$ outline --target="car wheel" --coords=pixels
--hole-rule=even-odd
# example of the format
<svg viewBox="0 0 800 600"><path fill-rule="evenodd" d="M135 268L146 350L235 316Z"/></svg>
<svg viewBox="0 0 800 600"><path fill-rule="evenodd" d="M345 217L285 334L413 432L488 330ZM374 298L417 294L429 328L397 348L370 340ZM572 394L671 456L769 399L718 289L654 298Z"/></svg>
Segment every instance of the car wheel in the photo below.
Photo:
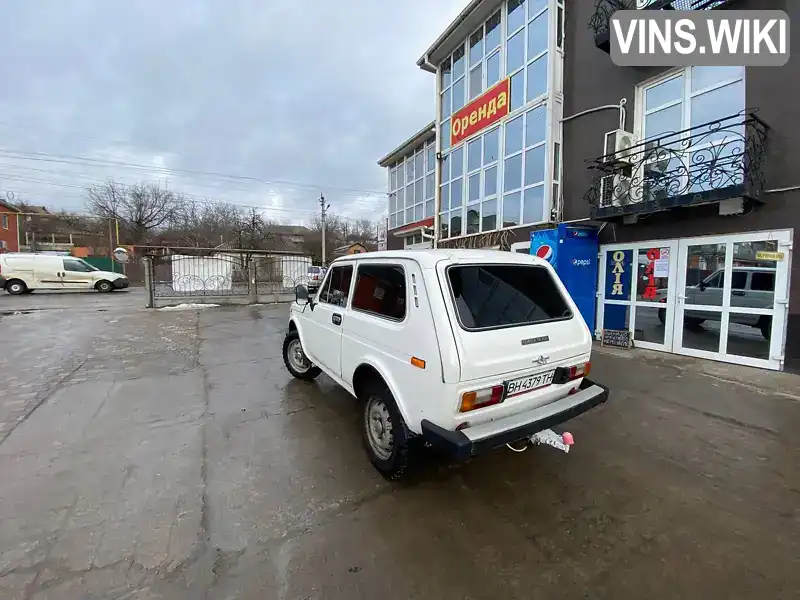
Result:
<svg viewBox="0 0 800 600"><path fill-rule="evenodd" d="M694 330L700 329L700 326L704 323L705 319L686 317L684 321L686 328Z"/></svg>
<svg viewBox="0 0 800 600"><path fill-rule="evenodd" d="M373 382L365 386L360 399L363 404L363 430L364 444L372 463L382 476L389 480L397 480L401 478L409 464L410 434L398 409L391 393L383 382Z"/></svg>
<svg viewBox="0 0 800 600"><path fill-rule="evenodd" d="M104 280L97 283L96 287L99 292L104 293L108 293L113 291L113 285L109 282Z"/></svg>
<svg viewBox="0 0 800 600"><path fill-rule="evenodd" d="M20 280L11 280L6 283L6 290L9 294L16 295L24 294L26 292L27 288L26 284Z"/></svg>
<svg viewBox="0 0 800 600"><path fill-rule="evenodd" d="M759 323L759 327L763 337L769 342L771 335L772 321L771 317L762 317Z"/></svg>
<svg viewBox="0 0 800 600"><path fill-rule="evenodd" d="M285 337L283 345L283 358L286 367L293 377L304 380L313 380L321 373L321 369L310 362L304 352L302 346L298 332L295 330L288 333Z"/></svg>

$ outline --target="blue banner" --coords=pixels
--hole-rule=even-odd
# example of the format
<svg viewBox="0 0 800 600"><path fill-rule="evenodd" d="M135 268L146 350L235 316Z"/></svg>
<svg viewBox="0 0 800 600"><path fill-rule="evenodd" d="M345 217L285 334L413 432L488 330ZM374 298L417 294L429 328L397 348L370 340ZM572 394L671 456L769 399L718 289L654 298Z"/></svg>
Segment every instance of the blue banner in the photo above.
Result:
<svg viewBox="0 0 800 600"><path fill-rule="evenodd" d="M605 293L604 295L606 300L630 300L631 294L632 264L633 250L611 250L606 252L606 266Z"/></svg>

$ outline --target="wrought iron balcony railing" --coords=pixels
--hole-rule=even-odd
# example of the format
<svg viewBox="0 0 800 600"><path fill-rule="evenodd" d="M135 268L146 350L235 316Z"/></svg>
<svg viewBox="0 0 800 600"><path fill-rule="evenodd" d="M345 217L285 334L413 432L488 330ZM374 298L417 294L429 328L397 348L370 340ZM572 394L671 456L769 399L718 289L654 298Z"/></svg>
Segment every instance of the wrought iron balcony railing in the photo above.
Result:
<svg viewBox="0 0 800 600"><path fill-rule="evenodd" d="M610 21L612 14L618 10L632 10L636 9L647 10L711 10L720 8L736 0L595 0L595 11L589 22L589 27L594 33L596 46L606 52L610 51Z"/></svg>
<svg viewBox="0 0 800 600"><path fill-rule="evenodd" d="M606 155L589 161L589 168L595 171L593 184L583 197L590 205L592 218L603 220L633 214L651 213L678 207L713 203L740 197L759 202L764 185L764 167L769 127L752 112L743 111L737 114L680 131L645 140L622 151Z"/></svg>

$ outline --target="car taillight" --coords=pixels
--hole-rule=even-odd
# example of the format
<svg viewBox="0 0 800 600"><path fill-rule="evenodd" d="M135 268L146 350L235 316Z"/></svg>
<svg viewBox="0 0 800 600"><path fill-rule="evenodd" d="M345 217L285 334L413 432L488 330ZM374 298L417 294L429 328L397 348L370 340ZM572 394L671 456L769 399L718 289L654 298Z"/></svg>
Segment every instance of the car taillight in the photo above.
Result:
<svg viewBox="0 0 800 600"><path fill-rule="evenodd" d="M479 390L466 392L462 394L460 407L459 411L463 413L501 403L503 399L504 386L500 385Z"/></svg>
<svg viewBox="0 0 800 600"><path fill-rule="evenodd" d="M569 367L568 381L572 381L579 378L588 376L591 370L591 363L589 362L584 363L586 364Z"/></svg>
<svg viewBox="0 0 800 600"><path fill-rule="evenodd" d="M565 384L576 379L588 376L591 370L591 362L587 362L582 364L568 367L558 367L554 375L553 382L555 384Z"/></svg>

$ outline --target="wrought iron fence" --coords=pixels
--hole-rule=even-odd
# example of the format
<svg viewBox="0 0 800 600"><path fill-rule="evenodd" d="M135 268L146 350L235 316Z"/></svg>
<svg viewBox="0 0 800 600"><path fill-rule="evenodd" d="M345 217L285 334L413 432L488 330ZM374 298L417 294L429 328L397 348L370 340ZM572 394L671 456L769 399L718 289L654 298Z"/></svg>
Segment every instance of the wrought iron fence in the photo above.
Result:
<svg viewBox="0 0 800 600"><path fill-rule="evenodd" d="M636 9L647 10L713 10L730 3L734 0L595 0L595 11L589 21L589 28L593 31L597 45L607 49L610 41L609 34L610 20L615 11L622 10L632 10Z"/></svg>
<svg viewBox="0 0 800 600"><path fill-rule="evenodd" d="M275 253L259 251L182 248L148 248L143 253L147 258L152 298L247 296L257 294L292 293L296 285L308 283L312 275L312 262L310 257L286 253Z"/></svg>
<svg viewBox="0 0 800 600"><path fill-rule="evenodd" d="M591 205L593 216L599 217L641 212L652 212L670 207L718 201L729 198L742 197L757 200L764 186L764 165L769 127L752 113L744 112L680 131L645 140L622 151L606 155L590 161L589 168L596 172L592 185L583 198Z"/></svg>
<svg viewBox="0 0 800 600"><path fill-rule="evenodd" d="M309 285L320 280L323 273L319 266L312 266L311 257L290 255L253 256L254 273L258 294L270 294L292 292L299 285Z"/></svg>
<svg viewBox="0 0 800 600"><path fill-rule="evenodd" d="M182 254L173 254L152 257L153 271L153 292L155 297L193 296L222 296L249 295L248 259L248 255L224 252L192 255Z"/></svg>

